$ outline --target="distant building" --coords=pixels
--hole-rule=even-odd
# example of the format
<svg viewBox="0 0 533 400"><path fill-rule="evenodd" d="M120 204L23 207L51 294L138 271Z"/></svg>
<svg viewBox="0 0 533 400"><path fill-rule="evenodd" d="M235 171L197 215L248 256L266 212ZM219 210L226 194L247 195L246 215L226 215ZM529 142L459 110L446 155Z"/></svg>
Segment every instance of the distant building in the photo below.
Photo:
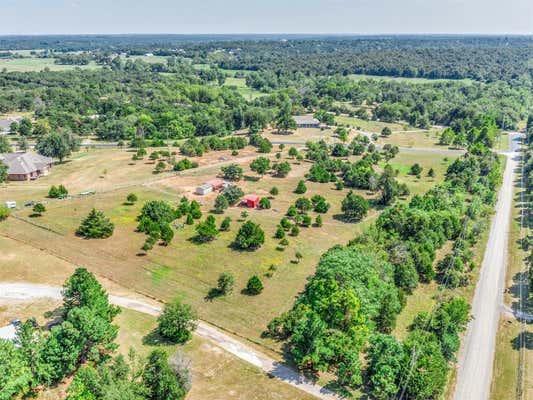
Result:
<svg viewBox="0 0 533 400"><path fill-rule="evenodd" d="M11 125L14 121L15 122L19 123L22 118L23 117L11 117L13 118L1 119L0 120L0 134L10 134L11 132Z"/></svg>
<svg viewBox="0 0 533 400"><path fill-rule="evenodd" d="M15 342L17 338L17 333L18 327L13 324L12 323L6 326L0 327L0 339Z"/></svg>
<svg viewBox="0 0 533 400"><path fill-rule="evenodd" d="M259 196L254 194L250 194L244 197L244 201L247 207L250 208L257 208L259 204L259 200L260 200Z"/></svg>
<svg viewBox="0 0 533 400"><path fill-rule="evenodd" d="M196 194L201 195L205 195L212 192L213 190L213 186L210 184L209 184L206 183L201 185L196 188Z"/></svg>
<svg viewBox="0 0 533 400"><path fill-rule="evenodd" d="M299 116L295 116L292 118L296 121L297 128L319 128L320 126L320 121L312 116L313 115L303 115Z"/></svg>
<svg viewBox="0 0 533 400"><path fill-rule="evenodd" d="M52 158L46 157L33 152L28 152L26 153L6 153L0 154L0 161L8 167L8 180L13 181L26 181L36 179L41 176L47 176L52 166L53 162Z"/></svg>
<svg viewBox="0 0 533 400"><path fill-rule="evenodd" d="M221 179L215 178L205 183L212 186L213 190L218 190L222 188L223 188L225 182Z"/></svg>

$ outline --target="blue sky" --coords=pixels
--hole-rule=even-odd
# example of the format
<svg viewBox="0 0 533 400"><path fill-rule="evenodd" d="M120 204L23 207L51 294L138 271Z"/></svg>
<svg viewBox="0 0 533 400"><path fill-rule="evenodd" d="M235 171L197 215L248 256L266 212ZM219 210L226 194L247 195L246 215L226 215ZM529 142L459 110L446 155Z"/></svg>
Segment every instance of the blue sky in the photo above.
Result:
<svg viewBox="0 0 533 400"><path fill-rule="evenodd" d="M0 26L0 34L139 33L348 33L365 34L388 33L468 33L533 34L533 0L260 0L36 0L0 0L0 12L3 17Z"/></svg>

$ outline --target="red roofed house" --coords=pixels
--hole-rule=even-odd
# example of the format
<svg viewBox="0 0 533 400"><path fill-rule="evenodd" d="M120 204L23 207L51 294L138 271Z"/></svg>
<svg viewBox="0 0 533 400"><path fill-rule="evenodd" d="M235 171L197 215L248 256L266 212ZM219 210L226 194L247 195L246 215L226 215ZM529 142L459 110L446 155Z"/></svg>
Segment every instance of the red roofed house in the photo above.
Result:
<svg viewBox="0 0 533 400"><path fill-rule="evenodd" d="M247 207L252 208L257 208L259 204L259 200L260 200L259 196L258 196L254 194L250 194L250 195L245 196L244 201L245 199L246 205Z"/></svg>
<svg viewBox="0 0 533 400"><path fill-rule="evenodd" d="M222 188L224 184L224 181L221 179L215 178L217 179L213 179L205 183L212 185L211 186L213 187L213 190L218 190Z"/></svg>

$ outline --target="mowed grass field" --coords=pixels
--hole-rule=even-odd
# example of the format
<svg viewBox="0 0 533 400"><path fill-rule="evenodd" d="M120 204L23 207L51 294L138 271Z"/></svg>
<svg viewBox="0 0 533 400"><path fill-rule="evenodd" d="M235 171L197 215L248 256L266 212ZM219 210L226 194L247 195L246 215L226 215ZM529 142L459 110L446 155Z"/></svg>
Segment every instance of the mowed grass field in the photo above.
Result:
<svg viewBox="0 0 533 400"><path fill-rule="evenodd" d="M146 161L131 163L131 153L125 150L105 149L78 153L72 161L55 167L49 176L32 182L11 183L0 190L0 200L15 199L20 202L31 200L45 200L47 209L41 218L30 218L31 209L22 208L0 226L2 254L8 261L1 273L3 280L29 280L61 285L67 275L60 263L70 266L84 266L114 284L164 301L180 296L197 309L202 319L278 352L279 345L259 336L273 317L290 308L299 292L304 288L308 276L312 274L322 253L335 244L345 244L363 230L378 214L379 209L372 209L365 221L357 224L348 224L339 219L341 203L348 190L336 191L332 184L307 183L308 190L304 197L321 194L331 203L331 210L323 217L324 227L301 228L299 237L288 237L290 244L285 251L276 250L278 240L273 238L276 226L288 208L300 195L293 193L298 181L308 172L311 164L282 157L291 163L293 169L287 178L259 177L248 169L249 162L259 155L251 147L232 158L228 152L213 152L200 159L200 168L180 173L152 174L153 165ZM252 210L232 206L224 215L215 216L219 224L224 216L231 216L232 224L230 232L222 233L214 242L199 245L191 241L195 234L193 226L176 226L174 239L168 247L157 246L146 255L139 250L147 236L136 232L136 218L143 203L148 200L161 199L176 205L183 194L201 202L204 217L211 208L216 194L200 197L191 194L195 187L217 175L221 164L234 161L241 163L245 171L245 178L239 184L245 192L265 197L273 186L278 187L280 194L272 199L272 210ZM405 151L400 153L391 163L400 170L399 180L408 184L412 193L422 193L443 179L444 172L453 157L436 154ZM85 240L75 236L75 231L92 207L102 210L116 225L113 237L103 240ZM232 249L231 244L242 221L241 212L247 210L249 219L260 224L266 233L266 245L254 252L240 252ZM235 294L207 301L206 296L215 285L219 274L225 271L232 272L236 278ZM87 189L97 190L95 195L59 200L45 199L49 185L64 183L74 194ZM253 274L260 275L266 289L258 296L248 296L240 292ZM408 167L416 161L425 168L421 179L406 174ZM130 191L139 195L139 201L133 206L123 204ZM436 171L436 179L430 178L424 174L432 165ZM304 255L301 263L293 263L297 251ZM48 256L39 257L28 248ZM311 212L313 219L318 214ZM373 197L360 191L366 197Z"/></svg>
<svg viewBox="0 0 533 400"><path fill-rule="evenodd" d="M87 69L95 69L101 67L92 62L87 65L61 65L55 64L55 58L15 58L13 59L0 59L0 71L4 69L8 72L32 72L41 71L47 68L53 71L60 71L71 70L76 68Z"/></svg>
<svg viewBox="0 0 533 400"><path fill-rule="evenodd" d="M235 87L240 94L247 100L253 100L256 98L266 95L266 94L254 89L247 86L245 78L238 78L227 76L223 86L231 87Z"/></svg>
<svg viewBox="0 0 533 400"><path fill-rule="evenodd" d="M406 130L409 126L404 124L396 123L380 122L382 121L365 120L360 118L347 116L348 115L340 115L335 117L336 123L340 126L348 126L354 128L360 128L361 130L373 133L381 133L384 127L389 127L393 131L402 131Z"/></svg>
<svg viewBox="0 0 533 400"><path fill-rule="evenodd" d="M390 136L386 137L379 135L377 141L378 145L389 144L407 148L423 148L444 149L448 149L448 146L438 145L441 130L411 130L413 131L393 132Z"/></svg>

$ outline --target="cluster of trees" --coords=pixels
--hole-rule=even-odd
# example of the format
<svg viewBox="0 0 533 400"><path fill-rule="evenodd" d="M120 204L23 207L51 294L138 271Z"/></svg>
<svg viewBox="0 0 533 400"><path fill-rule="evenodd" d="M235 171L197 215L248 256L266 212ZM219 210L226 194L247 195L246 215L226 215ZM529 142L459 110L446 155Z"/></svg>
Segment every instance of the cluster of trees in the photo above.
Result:
<svg viewBox="0 0 533 400"><path fill-rule="evenodd" d="M224 210L231 206L235 205L244 194L241 188L235 185L229 185L222 191L223 192L216 197L214 207L216 212L220 214L224 212Z"/></svg>
<svg viewBox="0 0 533 400"><path fill-rule="evenodd" d="M460 345L460 333L464 331L469 320L469 314L470 306L464 298L459 297L443 300L431 313L421 313L417 315L404 342L398 341L394 336L379 333L372 336L369 341L369 347L366 357L368 364L367 370L369 374L370 392L373 398L385 400L395 396L400 392L408 399L421 399L437 398L441 396L447 381L449 366L449 362L455 360L455 355Z"/></svg>
<svg viewBox="0 0 533 400"><path fill-rule="evenodd" d="M195 217L200 218L201 214L198 203L194 205L189 204L187 198L182 198L180 205L177 209L173 209L171 205L164 201L155 200L146 202L143 206L140 213L137 218L138 224L137 231L146 233L148 237L145 242L142 249L146 251L150 250L160 240L163 245L168 245L172 240L174 236L174 232L170 224L177 218L186 215L192 219L194 214Z"/></svg>
<svg viewBox="0 0 533 400"><path fill-rule="evenodd" d="M51 198L63 198L67 196L68 195L68 191L64 185L60 184L59 186L52 185L50 189L49 188L48 197Z"/></svg>
<svg viewBox="0 0 533 400"><path fill-rule="evenodd" d="M78 137L69 133L56 133L54 132L43 136L38 139L35 147L38 153L45 156L59 159L60 163L73 152L78 151L79 149L80 141Z"/></svg>
<svg viewBox="0 0 533 400"><path fill-rule="evenodd" d="M335 370L340 384L351 386L362 385L363 366L360 355L365 351L367 360L366 371L369 380L373 398L384 399L392 397L404 389L410 398L436 398L442 393L448 372L448 362L453 360L459 344L459 334L467 326L469 307L464 299L456 298L445 299L430 313L417 316L409 334L402 343L389 334L395 326L397 316L405 304L406 297L420 284L442 276L469 273L468 267L460 270L448 264L447 257L434 268L436 251L449 241L456 241L450 257L465 258L486 223L501 174L499 159L483 146L477 146L485 150L479 153L467 153L449 166L444 183L433 188L423 195L416 195L407 203L398 203L385 210L365 232L350 242L347 247L335 246L322 256L316 271L290 311L273 320L268 326L268 332L278 339L288 341L291 356L300 368L312 371ZM342 204L349 216L359 217L367 208L351 191ZM444 287L456 287L451 278L439 280Z"/></svg>
<svg viewBox="0 0 533 400"><path fill-rule="evenodd" d="M210 151L231 149L232 150L236 150L243 149L248 144L248 140L244 137L237 137L221 138L213 136L201 138L202 139L193 138L186 140L180 147L180 151L183 155L190 156L200 156Z"/></svg>
<svg viewBox="0 0 533 400"><path fill-rule="evenodd" d="M127 361L122 355L114 356L117 346L115 342L119 327L112 322L121 309L110 304L107 293L91 273L79 267L66 282L63 289L63 302L61 322L50 329L39 327L33 318L19 325L16 341L0 340L0 355L3 373L0 377L1 399L7 399L34 395L44 387L50 387L73 375L67 391L67 400L120 398L133 400L158 399L183 399L191 386L191 375L188 361L176 353L169 361L165 352L159 349L152 351L145 361L131 350Z"/></svg>
<svg viewBox="0 0 533 400"><path fill-rule="evenodd" d="M113 320L120 309L109 304L107 294L90 272L80 268L65 282L63 294L62 322L49 331L39 328L35 322L30 320L21 324L18 331L16 344L9 341L0 340L1 359L5 362L4 373L1 378L2 394L6 399L29 393L42 385L50 386L73 374L81 364L90 361L96 365L107 362L116 348L115 340L118 329Z"/></svg>
<svg viewBox="0 0 533 400"><path fill-rule="evenodd" d="M495 120L493 116L479 114L474 120L466 119L462 119L454 121L441 133L439 143L443 145L452 145L455 147L463 148L475 144L479 143L489 148L493 147L499 131Z"/></svg>
<svg viewBox="0 0 533 400"><path fill-rule="evenodd" d="M137 136L149 139L179 139L197 136L224 136L237 129L248 128L253 135L270 124L283 132L292 130L294 126L292 115L308 111L313 112L322 120L331 125L334 116L330 112L341 112L382 121L406 121L412 125L426 127L432 124L450 125L455 122L453 143L461 144L471 127L471 122L483 115L491 115L498 127L513 128L527 113L527 99L531 99L531 81L517 75L506 82L499 81L491 83L440 81L425 83L365 79L354 80L340 74L331 75L331 61L326 70L310 74L301 73L310 66L297 64L281 67L276 60L275 67L261 59L261 69L246 76L250 85L261 75L273 76L279 82L268 87L275 90L270 94L247 102L235 89L219 86L219 78L213 79L181 62L176 74L162 75L138 62L127 68L118 66L96 71L13 73L0 75L0 84L4 89L0 97L0 112L14 111L35 111L36 123L24 118L13 130L22 135L45 136L58 130L84 135L95 132L101 140L128 140ZM183 149L188 156L203 153L200 145L192 144ZM336 62L344 55L329 45L319 50L329 49ZM241 145L210 143L211 148L235 148ZM260 46L242 43L244 47L261 52ZM293 45L306 47L310 42L302 41ZM350 102L351 108L340 106L338 102ZM47 82L46 89L40 84L44 78ZM363 47L359 58L369 48ZM304 53L298 52L298 57L304 57ZM303 68L297 72L292 68Z"/></svg>
<svg viewBox="0 0 533 400"><path fill-rule="evenodd" d="M123 141L140 137L144 139L172 140L202 136L224 136L238 129L254 127L261 129L272 121L281 100L272 99L270 105L254 105L246 101L235 89L208 84L191 66L172 75L162 75L151 69L123 68L95 70L79 70L64 72L52 72L48 71L4 74L0 77L0 85L5 89L0 96L0 112L19 111L33 111L36 123L23 119L14 131L23 135L44 136L55 131L73 132L82 136L94 133L102 140ZM242 146L235 141L230 147ZM48 85L41 85L44 78Z"/></svg>
<svg viewBox="0 0 533 400"><path fill-rule="evenodd" d="M387 164L381 174L377 173L373 167L383 159L388 162L398 153L398 148L394 146L386 146L381 153L376 150L374 145L370 143L366 136L357 136L349 146L338 144L333 147L331 156L355 154L360 155L366 151L362 158L352 163L348 161L331 158L328 145L323 141L315 143L307 143L307 159L314 161L309 172L309 180L323 183L336 182L339 189L346 187L369 190L373 192L380 192L380 202L386 205L391 204L397 197L409 195L409 190L405 184L400 184L396 179L397 172Z"/></svg>
<svg viewBox="0 0 533 400"><path fill-rule="evenodd" d="M183 357L180 353L176 353L169 358L164 350L156 349L151 352L145 360L132 350L129 352L127 360L121 355L116 356L113 360L101 365L83 365L77 372L67 390L67 400L93 399L100 400L112 398L133 400L158 399L173 399L180 400L184 399L192 384L192 374L190 370L190 361Z"/></svg>

